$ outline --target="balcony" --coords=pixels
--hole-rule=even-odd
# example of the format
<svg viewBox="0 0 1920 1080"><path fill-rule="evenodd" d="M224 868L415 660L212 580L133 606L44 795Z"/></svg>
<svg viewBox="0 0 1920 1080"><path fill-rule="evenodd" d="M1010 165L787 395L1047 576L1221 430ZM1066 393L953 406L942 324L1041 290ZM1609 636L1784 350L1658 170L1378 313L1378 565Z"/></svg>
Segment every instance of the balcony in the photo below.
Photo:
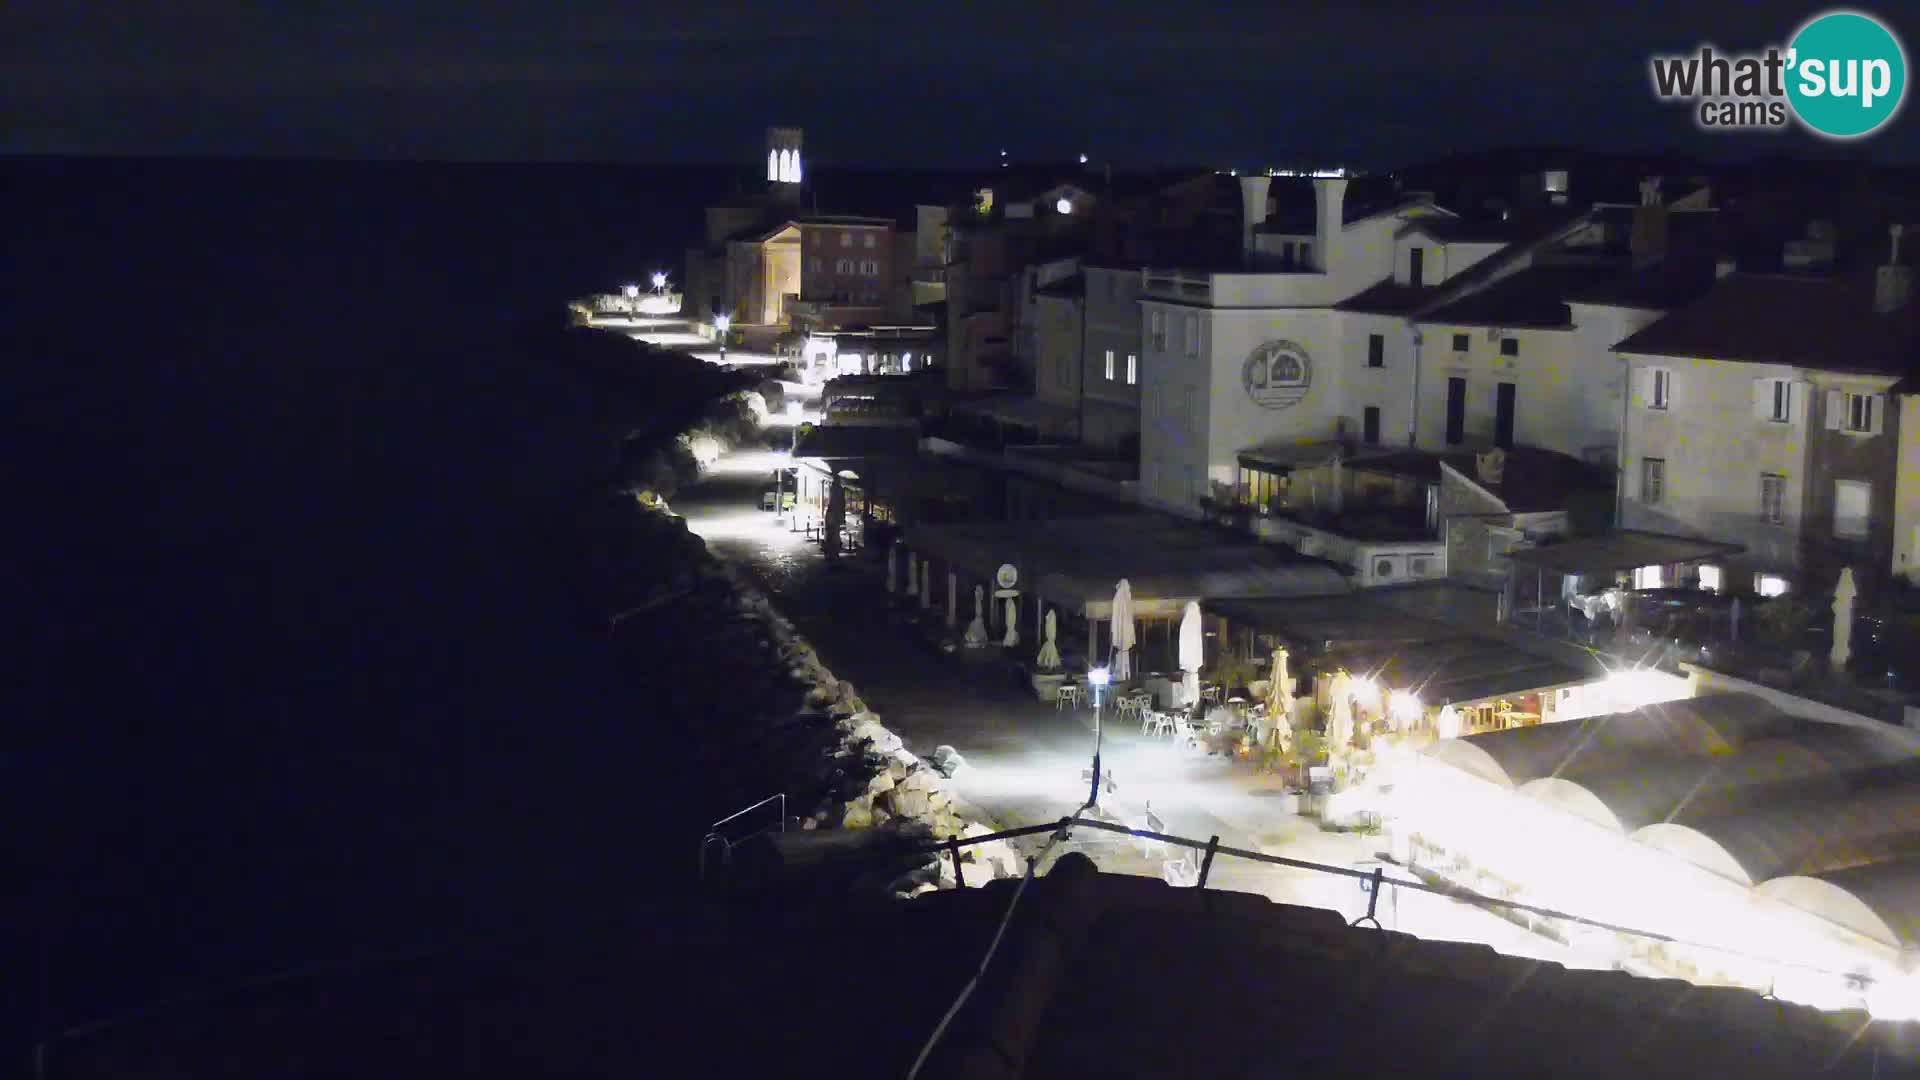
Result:
<svg viewBox="0 0 1920 1080"><path fill-rule="evenodd" d="M912 271L911 282L916 285L944 285L947 280L947 268L943 266L917 266Z"/></svg>
<svg viewBox="0 0 1920 1080"><path fill-rule="evenodd" d="M1214 275L1207 272L1168 270L1148 270L1143 273L1143 295L1152 297L1202 303L1210 302L1212 296Z"/></svg>

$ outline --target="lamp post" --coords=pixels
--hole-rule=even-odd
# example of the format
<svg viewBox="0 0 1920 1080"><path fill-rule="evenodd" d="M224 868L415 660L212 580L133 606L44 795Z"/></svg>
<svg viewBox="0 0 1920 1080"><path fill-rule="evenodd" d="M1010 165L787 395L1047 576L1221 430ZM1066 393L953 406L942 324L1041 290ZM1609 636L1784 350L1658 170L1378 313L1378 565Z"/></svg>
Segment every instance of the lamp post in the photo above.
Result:
<svg viewBox="0 0 1920 1080"><path fill-rule="evenodd" d="M634 284L628 284L622 289L628 302L628 306L630 321L634 319L637 314L637 300L639 293L639 287Z"/></svg>
<svg viewBox="0 0 1920 1080"><path fill-rule="evenodd" d="M729 314L722 313L715 316L714 323L719 341L720 363L724 366L726 359L727 335L731 325L731 318Z"/></svg>
<svg viewBox="0 0 1920 1080"><path fill-rule="evenodd" d="M1103 778L1101 755L1103 728L1101 715L1102 709L1103 692L1110 682L1110 673L1106 667L1099 667L1088 671L1088 681L1092 692L1095 717L1095 743L1093 759L1093 773L1088 806L1096 806Z"/></svg>
<svg viewBox="0 0 1920 1080"><path fill-rule="evenodd" d="M666 291L668 276L664 271L655 271L651 277L651 283L654 294L664 295Z"/></svg>

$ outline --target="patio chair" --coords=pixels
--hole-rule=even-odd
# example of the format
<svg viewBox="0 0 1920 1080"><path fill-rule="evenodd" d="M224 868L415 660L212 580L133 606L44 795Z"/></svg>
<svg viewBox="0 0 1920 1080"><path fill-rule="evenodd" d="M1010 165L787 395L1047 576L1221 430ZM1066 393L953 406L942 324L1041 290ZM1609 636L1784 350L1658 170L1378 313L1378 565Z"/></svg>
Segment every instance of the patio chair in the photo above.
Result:
<svg viewBox="0 0 1920 1080"><path fill-rule="evenodd" d="M1118 717L1123 718L1130 716L1139 716L1141 711L1140 703L1133 695L1117 697L1115 705Z"/></svg>
<svg viewBox="0 0 1920 1080"><path fill-rule="evenodd" d="M1169 885L1176 887L1193 887L1198 885L1198 867L1193 861L1191 851L1182 848L1183 854L1177 859L1167 861L1163 867L1163 877Z"/></svg>
<svg viewBox="0 0 1920 1080"><path fill-rule="evenodd" d="M1169 714L1149 708L1142 710L1142 734L1156 737L1172 734L1174 722Z"/></svg>
<svg viewBox="0 0 1920 1080"><path fill-rule="evenodd" d="M1078 684L1069 682L1064 684L1057 688L1056 695L1056 711L1070 704L1078 709L1082 694L1081 688Z"/></svg>
<svg viewBox="0 0 1920 1080"><path fill-rule="evenodd" d="M1183 711L1171 714L1172 734L1174 740L1177 744L1199 746L1199 739L1190 721L1188 714Z"/></svg>

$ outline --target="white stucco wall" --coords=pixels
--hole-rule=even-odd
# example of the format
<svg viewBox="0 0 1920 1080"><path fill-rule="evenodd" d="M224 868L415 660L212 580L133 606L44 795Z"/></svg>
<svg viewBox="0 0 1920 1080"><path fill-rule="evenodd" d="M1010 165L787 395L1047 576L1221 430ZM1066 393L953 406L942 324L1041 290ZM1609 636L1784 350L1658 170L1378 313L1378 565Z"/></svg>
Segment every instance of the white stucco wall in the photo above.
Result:
<svg viewBox="0 0 1920 1080"><path fill-rule="evenodd" d="M1627 355L1632 372L1622 452L1623 517L1626 527L1703 536L1744 545L1746 553L1730 562L1784 571L1798 565L1798 541L1804 497L1808 410L1813 387L1793 368L1775 365ZM1785 379L1795 385L1790 421L1777 423L1754 415L1753 386L1761 378ZM1784 522L1775 526L1760 519L1762 473L1785 476ZM1648 457L1665 459L1666 489L1659 505L1647 506L1641 492L1642 461ZM1656 367L1672 372L1667 410L1649 408L1646 372Z"/></svg>
<svg viewBox="0 0 1920 1080"><path fill-rule="evenodd" d="M1440 243L1422 231L1402 232L1395 242L1393 277L1398 284L1434 286L1442 284L1500 250L1504 245L1497 243ZM1422 281L1414 282L1411 277L1412 250L1416 248L1423 250Z"/></svg>
<svg viewBox="0 0 1920 1080"><path fill-rule="evenodd" d="M1895 498L1895 521L1893 543L1893 572L1920 584L1920 394L1903 394L1896 398L1899 404L1898 419L1899 456Z"/></svg>
<svg viewBox="0 0 1920 1080"><path fill-rule="evenodd" d="M1411 325L1401 317L1345 312L1338 315L1342 345L1340 379L1343 385L1343 414L1348 420L1348 432L1356 439L1364 435L1364 409L1370 405L1381 409L1380 446L1399 447L1407 446L1413 406L1414 354ZM1382 336L1384 367L1369 368L1370 337L1376 333Z"/></svg>

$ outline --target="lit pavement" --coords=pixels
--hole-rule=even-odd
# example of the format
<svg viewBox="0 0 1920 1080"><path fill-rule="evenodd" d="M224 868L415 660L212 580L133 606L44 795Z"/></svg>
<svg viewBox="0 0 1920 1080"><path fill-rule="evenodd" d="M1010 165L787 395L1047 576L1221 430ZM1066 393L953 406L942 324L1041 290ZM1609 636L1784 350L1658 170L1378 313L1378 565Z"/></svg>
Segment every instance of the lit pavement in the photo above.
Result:
<svg viewBox="0 0 1920 1080"><path fill-rule="evenodd" d="M889 728L923 758L942 743L958 749L970 766L956 781L957 795L970 808L1004 828L1048 822L1070 814L1084 801L1093 742L1091 712L1044 705L1000 663L971 663L939 653L907 616L908 599L884 592L884 563L862 554L829 568L821 551L759 508L759 494L786 457L754 449L726 455L702 483L673 500L673 507L717 554L749 570L817 649L829 669L852 683ZM1101 797L1101 808L1127 825L1143 826L1149 801L1170 834L1203 840L1217 835L1223 845L1346 867L1372 866L1381 839L1325 831L1282 806L1283 786L1276 776L1256 774L1251 765L1141 737L1137 723L1118 721L1109 710L1102 759L1117 788ZM1486 942L1506 953L1549 959L1573 966L1603 966L1483 911L1426 894L1389 890L1376 913L1383 926L1429 937ZM1353 879L1220 857L1214 862L1208 885L1263 894L1277 901L1335 909L1352 919L1366 913L1367 898ZM1083 850L1106 870L1159 877L1166 857L1145 852L1133 838L1082 829L1058 851Z"/></svg>

